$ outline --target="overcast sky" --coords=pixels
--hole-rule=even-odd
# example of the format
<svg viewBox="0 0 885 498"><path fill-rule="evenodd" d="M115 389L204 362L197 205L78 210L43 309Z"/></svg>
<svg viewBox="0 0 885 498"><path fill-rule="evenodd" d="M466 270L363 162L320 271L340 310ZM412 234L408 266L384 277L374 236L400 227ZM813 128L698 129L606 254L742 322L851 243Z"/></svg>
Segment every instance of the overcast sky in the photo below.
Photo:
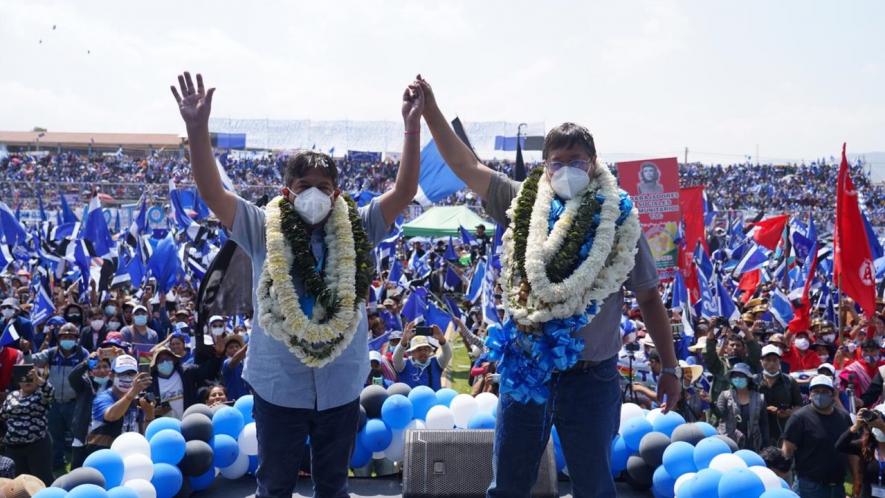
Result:
<svg viewBox="0 0 885 498"><path fill-rule="evenodd" d="M836 155L843 140L853 152L885 150L885 29L885 1L601 2L573 1L284 1L268 2L222 1L107 1L67 2L0 0L0 130L28 130L37 125L56 131L183 132L182 125L168 87L183 68L204 72L207 83L216 87L214 117L315 119L398 120L401 90L420 71L434 86L443 111L469 121L544 121L548 128L567 119L590 126L602 154L632 153L681 156L683 147L729 161L754 153L758 144L763 159L780 160Z"/></svg>

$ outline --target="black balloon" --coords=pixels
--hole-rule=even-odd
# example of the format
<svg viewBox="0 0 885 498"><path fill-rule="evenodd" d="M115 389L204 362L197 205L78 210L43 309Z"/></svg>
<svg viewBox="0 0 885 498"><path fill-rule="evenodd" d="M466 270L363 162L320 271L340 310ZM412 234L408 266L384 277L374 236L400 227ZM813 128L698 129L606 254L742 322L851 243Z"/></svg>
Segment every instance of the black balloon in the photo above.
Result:
<svg viewBox="0 0 885 498"><path fill-rule="evenodd" d="M733 453L739 450L739 448L737 444L730 438L724 435L718 435L715 437L717 437L725 442L729 447L732 453Z"/></svg>
<svg viewBox="0 0 885 498"><path fill-rule="evenodd" d="M670 438L664 434L659 432L650 432L644 436L641 440L639 448L639 456L652 468L656 468L662 464L662 460L663 454L667 447L671 442Z"/></svg>
<svg viewBox="0 0 885 498"><path fill-rule="evenodd" d="M673 431L671 438L673 442L682 441L687 442L692 445L696 445L700 441L706 437L701 429L701 428L694 424L687 423L679 426Z"/></svg>
<svg viewBox="0 0 885 498"><path fill-rule="evenodd" d="M411 387L407 384L401 382L397 382L388 387L387 390L388 395L391 396L398 394L408 397L411 390Z"/></svg>
<svg viewBox="0 0 885 498"><path fill-rule="evenodd" d="M78 486L84 484L93 484L104 488L106 483L104 476L96 469L88 467L82 467L74 470L58 479L52 483L52 487L58 487L69 491Z"/></svg>
<svg viewBox="0 0 885 498"><path fill-rule="evenodd" d="M365 408L361 405L360 404L359 422L358 431L362 430L365 426L367 422L368 419Z"/></svg>
<svg viewBox="0 0 885 498"><path fill-rule="evenodd" d="M183 419L194 413L200 413L207 416L211 419L213 415L213 410L205 404L198 403L191 406L186 409L182 416L182 420Z"/></svg>
<svg viewBox="0 0 885 498"><path fill-rule="evenodd" d="M381 409L384 402L388 397L387 390L382 386L373 384L364 388L360 396L360 403L365 409L366 413L369 418L381 418Z"/></svg>
<svg viewBox="0 0 885 498"><path fill-rule="evenodd" d="M191 440L186 443L186 449L185 456L179 464L180 468L184 476L194 477L204 475L212 466L214 457L212 448L206 442L199 440Z"/></svg>
<svg viewBox="0 0 885 498"><path fill-rule="evenodd" d="M184 478L182 481L182 485L178 492L173 498L189 498L193 494L193 490L191 488L190 483L188 478Z"/></svg>
<svg viewBox="0 0 885 498"><path fill-rule="evenodd" d="M635 490L645 490L650 488L652 484L653 473L654 469L647 464L641 457L633 455L629 457L627 464L627 469L628 482Z"/></svg>
<svg viewBox="0 0 885 498"><path fill-rule="evenodd" d="M209 443L213 436L213 427L210 417L200 413L194 413L183 418L181 425L181 432L186 441L198 440Z"/></svg>

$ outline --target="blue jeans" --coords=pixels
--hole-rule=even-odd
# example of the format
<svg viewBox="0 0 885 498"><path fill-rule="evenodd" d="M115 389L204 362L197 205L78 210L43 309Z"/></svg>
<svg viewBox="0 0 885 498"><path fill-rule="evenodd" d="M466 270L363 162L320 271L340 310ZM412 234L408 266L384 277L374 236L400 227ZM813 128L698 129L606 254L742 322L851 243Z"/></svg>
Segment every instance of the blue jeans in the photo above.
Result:
<svg viewBox="0 0 885 498"><path fill-rule="evenodd" d="M792 489L802 498L843 498L845 495L844 484L825 484L802 478L798 478Z"/></svg>
<svg viewBox="0 0 885 498"><path fill-rule="evenodd" d="M253 416L256 424L260 464L256 474L258 483L256 498L291 498L296 484L307 437L310 436L311 460L311 472L316 498L333 498L348 497L347 480L350 459L359 423L359 400L328 410L286 408L272 404L254 394Z"/></svg>
<svg viewBox="0 0 885 498"><path fill-rule="evenodd" d="M616 365L617 358L613 357L587 369L554 374L549 386L551 394L546 404L519 403L506 394L501 396L498 409L493 461L494 479L487 493L487 498L508 497L530 497L532 488L537 478L540 461L550 436L552 425L556 425L571 480L574 498L616 496L610 465L611 442L619 427L621 400L621 393Z"/></svg>
<svg viewBox="0 0 885 498"><path fill-rule="evenodd" d="M65 458L66 452L69 448L67 440L67 435L71 433L73 427L71 427L75 411L76 399L63 403L54 400L48 414L48 427L52 442L52 464L55 469L60 468L65 466Z"/></svg>

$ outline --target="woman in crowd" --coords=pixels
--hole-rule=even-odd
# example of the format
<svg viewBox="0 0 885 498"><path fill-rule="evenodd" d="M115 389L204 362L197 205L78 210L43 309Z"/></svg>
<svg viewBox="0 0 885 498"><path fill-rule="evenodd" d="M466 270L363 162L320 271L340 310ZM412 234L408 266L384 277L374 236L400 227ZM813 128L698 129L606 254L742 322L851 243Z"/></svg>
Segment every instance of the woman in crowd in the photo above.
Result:
<svg viewBox="0 0 885 498"><path fill-rule="evenodd" d="M110 379L112 358L108 354L101 355L99 351L93 351L88 358L76 366L69 374L69 382L72 388L77 392L77 396L72 424L72 431L73 437L71 470L81 467L86 457L86 443L89 429L92 419L92 409L94 400L98 392L107 387Z"/></svg>
<svg viewBox="0 0 885 498"><path fill-rule="evenodd" d="M719 423L718 432L727 436L736 442L740 448L753 450L757 452L768 444L768 420L763 396L758 392L753 373L748 365L744 363L737 363L729 373L731 388L720 393L717 402L717 408L721 418Z"/></svg>
<svg viewBox="0 0 885 498"><path fill-rule="evenodd" d="M53 387L48 380L48 370L32 368L18 378L19 388L8 395L0 408L0 423L5 424L6 430L3 440L6 455L14 461L17 473L34 475L48 485L54 480L52 472L52 445L48 430L48 411L53 399Z"/></svg>
<svg viewBox="0 0 885 498"><path fill-rule="evenodd" d="M873 410L865 408L860 409L853 425L838 438L835 449L843 453L860 457L861 471L855 478L853 485L853 497L868 498L874 496L881 496L885 483L885 441L885 405L879 405Z"/></svg>
<svg viewBox="0 0 885 498"><path fill-rule="evenodd" d="M205 404L211 408L217 405L227 404L228 400L225 387L219 384L215 384L203 389L202 390L201 402Z"/></svg>
<svg viewBox="0 0 885 498"><path fill-rule="evenodd" d="M198 367L194 365L181 365L179 357L166 347L160 347L154 351L151 363L151 374L154 379L150 389L157 404L156 416L170 416L180 419L187 408L198 401L198 390L201 384Z"/></svg>

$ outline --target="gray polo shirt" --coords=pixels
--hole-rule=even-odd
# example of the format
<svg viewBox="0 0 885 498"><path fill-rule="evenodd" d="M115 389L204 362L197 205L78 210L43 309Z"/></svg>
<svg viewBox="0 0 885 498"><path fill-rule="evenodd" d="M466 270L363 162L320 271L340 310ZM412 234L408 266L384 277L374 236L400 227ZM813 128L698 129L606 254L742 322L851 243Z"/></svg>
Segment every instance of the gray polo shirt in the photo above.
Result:
<svg viewBox="0 0 885 498"><path fill-rule="evenodd" d="M620 331L620 322L624 298L622 289L606 298L600 311L588 325L579 332L586 344L581 359L592 361L601 361L615 356L621 348L622 342ZM510 223L506 213L521 187L521 182L513 181L501 173L495 173L491 179L485 205L487 213L498 223L506 226ZM659 283L655 262L645 237L641 235L637 244L638 250L635 259L635 264L624 286L633 292L655 288Z"/></svg>
<svg viewBox="0 0 885 498"><path fill-rule="evenodd" d="M243 377L260 397L275 405L292 408L327 410L354 401L359 395L369 371L367 314L364 301L359 306L359 323L353 340L340 356L323 368L308 367L292 354L285 345L265 332L258 321L259 304L256 292L266 255L266 226L264 210L238 197L236 212L231 237L251 258L253 271L252 283L255 311L243 373ZM380 201L376 198L358 211L365 228L370 244L375 245L382 240L388 231L381 209ZM311 245L315 257L320 260L325 250L322 231L313 231ZM304 290L301 282L295 281L296 289L300 295Z"/></svg>

